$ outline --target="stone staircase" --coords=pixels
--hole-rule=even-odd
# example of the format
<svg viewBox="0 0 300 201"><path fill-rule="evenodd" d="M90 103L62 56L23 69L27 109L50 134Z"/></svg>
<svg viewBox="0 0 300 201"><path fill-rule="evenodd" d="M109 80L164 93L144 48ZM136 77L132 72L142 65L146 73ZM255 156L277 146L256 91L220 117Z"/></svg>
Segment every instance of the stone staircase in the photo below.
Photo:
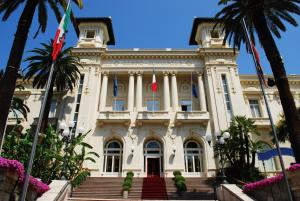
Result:
<svg viewBox="0 0 300 201"><path fill-rule="evenodd" d="M81 186L75 188L72 193L72 199L68 199L71 200L86 201L102 199L121 199L122 197L122 186L124 178L118 177L90 177L85 181L80 185Z"/></svg>
<svg viewBox="0 0 300 201"><path fill-rule="evenodd" d="M174 184L173 178L133 178L133 184L131 190L129 194L128 200L142 200L140 199L152 200L214 200L214 192L212 186L213 182L212 178L186 178L187 192L180 194L177 193L177 189ZM72 201L98 201L110 199L114 200L122 200L122 186L124 178L90 177L78 187L73 190L72 197L67 200Z"/></svg>

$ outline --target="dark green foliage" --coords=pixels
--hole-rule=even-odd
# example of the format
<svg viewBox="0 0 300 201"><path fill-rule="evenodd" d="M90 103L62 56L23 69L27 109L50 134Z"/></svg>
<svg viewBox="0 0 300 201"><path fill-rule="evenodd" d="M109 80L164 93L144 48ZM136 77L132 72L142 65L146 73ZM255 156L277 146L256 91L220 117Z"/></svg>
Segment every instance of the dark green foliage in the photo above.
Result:
<svg viewBox="0 0 300 201"><path fill-rule="evenodd" d="M77 83L80 76L79 68L82 67L78 57L71 54L72 48L66 48L59 54L55 63L54 68L53 74L47 99L42 123L41 132L44 132L48 124L48 118L50 110L54 89L55 86L56 91L62 91L73 90ZM40 89L45 87L47 83L52 65L52 58L51 54L53 50L53 46L52 45L53 41L49 41L49 43L41 43L42 48L36 48L29 52L33 54L25 59L30 64L25 68L25 72L24 80L29 80L33 79L32 84L34 88Z"/></svg>
<svg viewBox="0 0 300 201"><path fill-rule="evenodd" d="M185 178L184 177L180 175L176 175L175 178L176 181L184 181L185 183Z"/></svg>
<svg viewBox="0 0 300 201"><path fill-rule="evenodd" d="M181 181L177 181L176 184L176 186L179 192L183 192L187 190L185 182L180 180Z"/></svg>
<svg viewBox="0 0 300 201"><path fill-rule="evenodd" d="M127 177L131 177L131 179L134 175L135 174L131 171L127 172Z"/></svg>
<svg viewBox="0 0 300 201"><path fill-rule="evenodd" d="M284 142L288 140L289 140L289 136L287 124L286 120L283 114L282 114L280 119L277 123L276 126L276 130L278 139L280 142ZM275 140L272 132L270 132L270 135L272 138L273 143L275 143ZM297 111L299 118L300 116L300 108L298 108Z"/></svg>
<svg viewBox="0 0 300 201"><path fill-rule="evenodd" d="M175 176L174 178L175 184L179 193L182 192L186 191L186 189L185 178L182 176L180 171L174 171L173 174Z"/></svg>
<svg viewBox="0 0 300 201"><path fill-rule="evenodd" d="M132 185L132 184L134 173L130 171L128 173L127 171L127 176L125 178L122 187L123 185L123 191L129 191L131 189Z"/></svg>
<svg viewBox="0 0 300 201"><path fill-rule="evenodd" d="M173 171L173 175L176 176L177 175L181 175L181 172L179 171Z"/></svg>
<svg viewBox="0 0 300 201"><path fill-rule="evenodd" d="M228 130L231 135L230 137L222 147L221 152L225 158L224 164L229 164L226 172L226 176L234 178L245 182L249 181L253 181L261 178L261 175L255 166L255 160L258 149L259 151L262 147L262 143L258 141L259 142L252 141L249 134L255 135L259 135L256 126L254 125L254 121L243 116L235 116Z"/></svg>
<svg viewBox="0 0 300 201"><path fill-rule="evenodd" d="M85 161L90 161L95 162L94 157L100 157L97 153L87 150L93 147L83 142L84 139L88 133L84 134L79 134L70 145L67 150L67 172L63 173L64 147L64 143L59 134L50 126L46 131L46 134L41 134L39 137L39 142L37 145L36 152L32 172L32 176L39 178L45 183L49 183L53 180L58 179L63 175L69 180L73 186L77 186L89 176L90 171L82 166ZM16 127L11 132L6 135L5 142L3 148L2 156L6 158L18 160L25 165L27 164L32 144L33 136L29 129L24 133L19 132Z"/></svg>

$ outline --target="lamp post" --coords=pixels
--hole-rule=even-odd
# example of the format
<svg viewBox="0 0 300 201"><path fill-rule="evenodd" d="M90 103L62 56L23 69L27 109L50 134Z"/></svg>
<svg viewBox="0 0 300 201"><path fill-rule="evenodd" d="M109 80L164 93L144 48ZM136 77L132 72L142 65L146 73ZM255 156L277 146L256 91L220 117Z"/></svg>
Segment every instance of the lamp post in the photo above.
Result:
<svg viewBox="0 0 300 201"><path fill-rule="evenodd" d="M219 164L221 165L221 171L219 168L217 177L218 177L221 184L227 183L225 174L224 169L224 165L225 159L222 151L227 140L228 139L230 138L230 133L228 132L224 132L223 134L219 133L216 134L215 144L213 147L217 155L219 160ZM208 143L209 143L210 146L213 138L211 134L205 136Z"/></svg>
<svg viewBox="0 0 300 201"><path fill-rule="evenodd" d="M66 180L67 168L67 153L69 146L69 144L73 142L77 134L81 134L84 132L84 128L80 127L74 132L72 132L73 128L75 127L75 123L73 121L69 121L68 124L64 122L60 123L59 127L61 136L62 136L62 140L65 142L64 153L63 167L61 179L64 180Z"/></svg>

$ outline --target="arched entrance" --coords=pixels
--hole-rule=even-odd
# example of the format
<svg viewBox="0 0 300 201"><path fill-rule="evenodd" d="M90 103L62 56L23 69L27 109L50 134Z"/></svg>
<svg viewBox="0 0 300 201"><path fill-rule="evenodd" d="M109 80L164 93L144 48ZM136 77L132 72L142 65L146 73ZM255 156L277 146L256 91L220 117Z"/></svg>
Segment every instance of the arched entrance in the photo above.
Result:
<svg viewBox="0 0 300 201"><path fill-rule="evenodd" d="M196 141L194 140L189 140L185 142L184 147L184 151L185 167L185 171L189 173L203 172L203 153L201 145Z"/></svg>
<svg viewBox="0 0 300 201"><path fill-rule="evenodd" d="M147 141L144 146L144 170L146 173L148 178L149 177L160 177L161 174L163 170L163 149L162 145L159 141L155 140L149 140L151 141Z"/></svg>

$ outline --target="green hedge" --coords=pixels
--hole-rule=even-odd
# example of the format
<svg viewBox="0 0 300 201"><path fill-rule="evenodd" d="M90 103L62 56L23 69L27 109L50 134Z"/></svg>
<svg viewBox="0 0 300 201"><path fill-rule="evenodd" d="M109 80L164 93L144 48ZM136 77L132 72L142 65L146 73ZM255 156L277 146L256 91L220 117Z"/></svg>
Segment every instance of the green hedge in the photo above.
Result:
<svg viewBox="0 0 300 201"><path fill-rule="evenodd" d="M130 171L131 172L127 172L127 173L122 186L123 186L123 191L128 191L130 190L132 186L132 182L134 174L134 173Z"/></svg>

